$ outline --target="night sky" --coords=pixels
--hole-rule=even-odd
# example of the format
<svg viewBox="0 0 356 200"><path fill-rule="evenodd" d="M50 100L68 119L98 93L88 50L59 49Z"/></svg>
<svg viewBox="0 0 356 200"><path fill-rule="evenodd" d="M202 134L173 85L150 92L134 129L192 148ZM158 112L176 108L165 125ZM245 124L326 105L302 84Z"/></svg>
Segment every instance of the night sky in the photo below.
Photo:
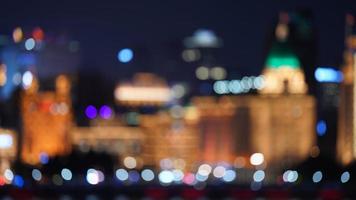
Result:
<svg viewBox="0 0 356 200"><path fill-rule="evenodd" d="M184 1L104 1L98 1L92 2L79 0L75 1L38 1L34 2L22 1L1 1L0 18L0 33L9 35L16 26L30 27L41 26L46 32L63 33L81 42L82 61L80 67L82 71L100 71L104 76L117 77L129 76L129 72L142 71L151 71L160 73L169 77L176 77L192 76L193 71L179 61L183 39L193 34L195 30L202 28L210 29L225 42L223 48L218 51L220 63L230 71L237 71L243 75L258 75L263 67L265 53L266 41L276 22L279 10L292 11L303 8L310 9L313 13L318 49L316 61L317 65L330 66L339 66L342 60L342 53L344 46L344 35L345 13L356 14L356 2L351 0L325 1L312 1L308 0L288 1L277 0L273 1L218 1L206 0ZM133 48L135 52L135 60L127 64L119 63L116 58L118 50L126 47ZM177 69L181 73L176 73Z"/></svg>

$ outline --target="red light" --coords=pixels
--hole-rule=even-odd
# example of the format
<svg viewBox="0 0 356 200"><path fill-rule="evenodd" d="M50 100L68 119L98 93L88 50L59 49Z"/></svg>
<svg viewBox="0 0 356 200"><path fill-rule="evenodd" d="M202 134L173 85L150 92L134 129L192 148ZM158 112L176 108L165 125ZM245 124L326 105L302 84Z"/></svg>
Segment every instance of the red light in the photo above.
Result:
<svg viewBox="0 0 356 200"><path fill-rule="evenodd" d="M0 177L0 186L6 185L4 184L6 183L4 178L2 177Z"/></svg>
<svg viewBox="0 0 356 200"><path fill-rule="evenodd" d="M37 41L42 41L44 38L44 33L42 29L38 27L34 29L32 34L33 38Z"/></svg>

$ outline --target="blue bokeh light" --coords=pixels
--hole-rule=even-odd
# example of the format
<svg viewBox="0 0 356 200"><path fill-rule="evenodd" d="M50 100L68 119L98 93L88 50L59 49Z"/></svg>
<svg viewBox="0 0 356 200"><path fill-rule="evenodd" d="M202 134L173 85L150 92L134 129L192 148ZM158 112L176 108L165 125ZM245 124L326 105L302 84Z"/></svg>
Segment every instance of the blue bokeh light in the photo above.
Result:
<svg viewBox="0 0 356 200"><path fill-rule="evenodd" d="M333 69L334 68L328 68L318 67L315 72L314 75L315 75L315 79L319 82L323 82L338 83L342 82L343 78L343 74L341 71Z"/></svg>
<svg viewBox="0 0 356 200"><path fill-rule="evenodd" d="M120 50L117 55L118 60L123 63L127 63L131 61L133 58L134 53L133 52L132 50L128 48L123 48L125 49Z"/></svg>
<svg viewBox="0 0 356 200"><path fill-rule="evenodd" d="M14 185L21 188L24 186L24 181L23 177L19 175L15 175L13 182Z"/></svg>
<svg viewBox="0 0 356 200"><path fill-rule="evenodd" d="M40 155L40 160L41 164L48 164L49 160L48 154L47 153L43 153L43 151Z"/></svg>
<svg viewBox="0 0 356 200"><path fill-rule="evenodd" d="M34 39L32 38L30 38L26 40L25 43L25 49L29 51L33 49L34 49L34 48L36 44Z"/></svg>
<svg viewBox="0 0 356 200"><path fill-rule="evenodd" d="M327 128L326 122L323 120L319 120L321 121L318 121L316 128L316 129L318 136L322 136L326 134Z"/></svg>

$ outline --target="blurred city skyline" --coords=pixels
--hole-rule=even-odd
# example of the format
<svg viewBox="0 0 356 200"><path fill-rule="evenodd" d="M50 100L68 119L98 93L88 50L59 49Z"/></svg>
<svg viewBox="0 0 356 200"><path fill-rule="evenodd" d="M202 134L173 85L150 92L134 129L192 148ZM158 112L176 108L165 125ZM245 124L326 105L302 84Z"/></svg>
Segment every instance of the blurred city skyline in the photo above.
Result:
<svg viewBox="0 0 356 200"><path fill-rule="evenodd" d="M331 66L338 68L342 62L342 52L344 48L345 22L345 14L355 12L356 2L344 0L336 2L323 2L321 7L319 1L300 1L232 2L203 1L185 2L177 1L168 3L156 1L152 2L121 2L111 1L107 3L91 3L82 1L70 2L62 2L53 7L47 1L27 2L16 1L3 3L0 15L0 24L3 34L11 35L14 28L19 26L25 28L41 27L46 33L66 36L78 41L80 45L81 62L78 67L82 72L94 74L98 72L116 82L119 78L130 78L133 73L140 71L145 71L157 73L168 79L184 79L188 76L194 80L194 69L199 66L187 66L181 58L181 51L183 47L183 39L192 35L196 30L207 29L212 31L223 40L223 47L216 52L217 61L230 72L239 75L257 75L263 70L270 35L271 36L280 11L294 12L299 11L306 11L311 13L313 31L316 36L316 66ZM117 52L124 48L132 48L135 54L133 61L128 63L120 63L117 59ZM315 66L303 66L303 68L314 68Z"/></svg>
<svg viewBox="0 0 356 200"><path fill-rule="evenodd" d="M354 197L356 159L356 3L350 0L331 2L302 0L285 2L281 0L237 2L229 1L198 0L193 2L125 1L90 2L79 0L74 2L24 1L2 2L0 12L0 197L40 197L77 198L82 197L98 199L121 195L165 199L178 195L189 199L237 197L321 197Z"/></svg>

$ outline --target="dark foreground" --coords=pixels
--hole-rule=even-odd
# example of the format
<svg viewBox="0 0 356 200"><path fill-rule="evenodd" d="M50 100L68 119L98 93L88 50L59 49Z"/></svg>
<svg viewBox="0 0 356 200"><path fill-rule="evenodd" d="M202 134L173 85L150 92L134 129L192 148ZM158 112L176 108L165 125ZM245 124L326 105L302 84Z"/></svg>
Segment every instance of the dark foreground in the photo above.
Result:
<svg viewBox="0 0 356 200"><path fill-rule="evenodd" d="M64 200L81 199L90 200L111 199L115 200L136 199L170 199L174 200L185 199L245 199L305 199L355 199L356 195L352 188L343 188L333 185L325 186L306 185L295 187L266 186L253 191L251 187L232 185L210 185L199 188L195 188L190 186L178 185L165 187L157 185L115 186L96 186L72 186L50 187L46 186L33 188L23 188L21 189L10 186L0 188L0 199L8 200L27 199L53 199Z"/></svg>

